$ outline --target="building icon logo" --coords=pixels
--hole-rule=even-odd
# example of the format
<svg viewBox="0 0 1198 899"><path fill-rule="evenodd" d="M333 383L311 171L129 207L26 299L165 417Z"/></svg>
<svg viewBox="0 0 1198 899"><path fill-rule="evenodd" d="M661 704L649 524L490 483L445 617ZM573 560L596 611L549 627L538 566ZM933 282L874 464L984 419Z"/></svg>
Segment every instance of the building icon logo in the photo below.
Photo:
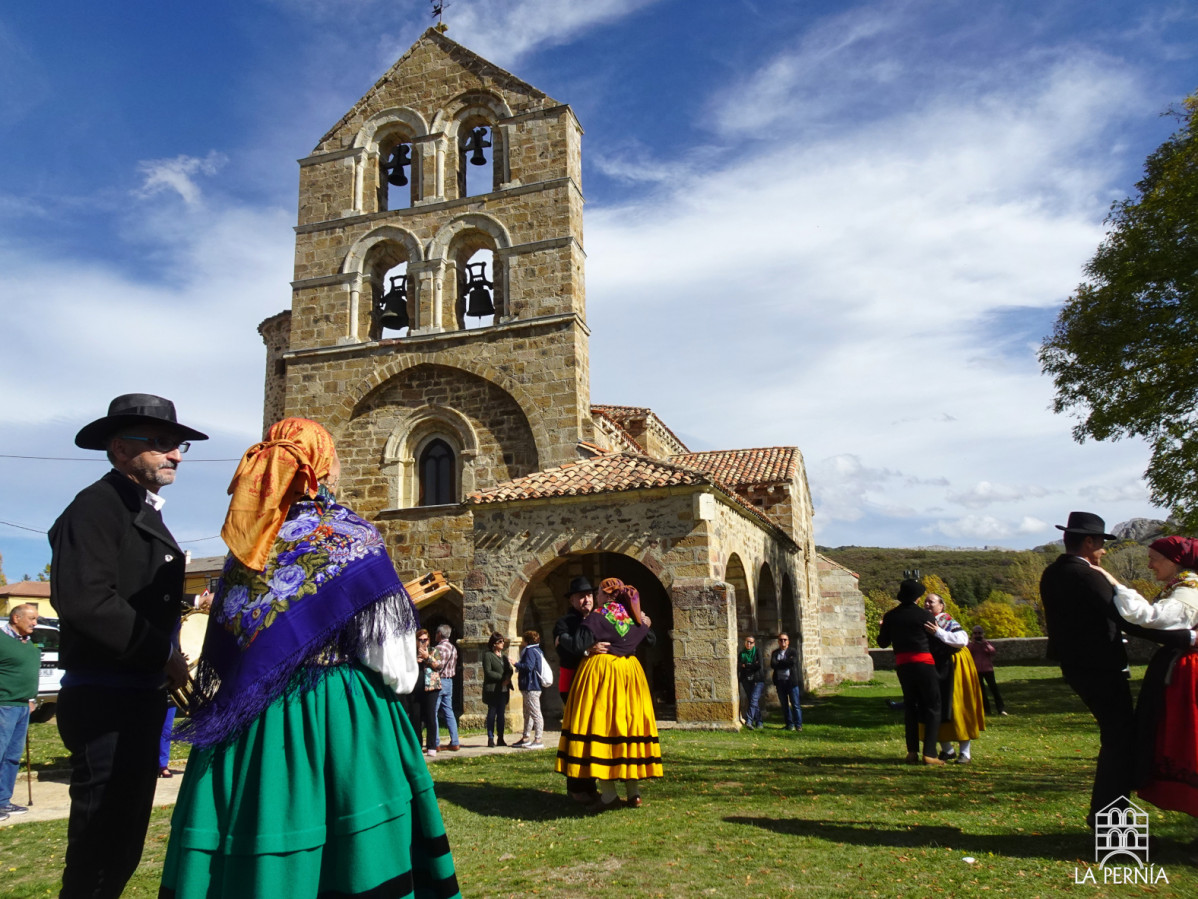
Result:
<svg viewBox="0 0 1198 899"><path fill-rule="evenodd" d="M1104 867L1113 857L1122 856L1121 864L1128 865L1127 856L1134 860L1140 868L1149 864L1149 814L1122 795L1097 813L1095 817L1095 861Z"/></svg>

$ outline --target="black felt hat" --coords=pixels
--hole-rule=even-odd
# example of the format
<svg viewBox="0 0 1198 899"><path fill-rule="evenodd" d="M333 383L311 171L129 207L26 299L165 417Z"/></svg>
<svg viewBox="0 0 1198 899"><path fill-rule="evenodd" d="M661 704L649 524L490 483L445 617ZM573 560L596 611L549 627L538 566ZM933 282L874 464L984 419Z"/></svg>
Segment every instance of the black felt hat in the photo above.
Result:
<svg viewBox="0 0 1198 899"><path fill-rule="evenodd" d="M1100 536L1105 540L1117 540L1117 536L1105 533L1105 521L1096 514L1076 511L1070 513L1065 526L1058 525L1054 527L1067 533L1073 533L1083 535Z"/></svg>
<svg viewBox="0 0 1198 899"><path fill-rule="evenodd" d="M571 579L568 590L564 594L567 598L578 593L593 593L594 589L586 576L579 576Z"/></svg>
<svg viewBox="0 0 1198 899"><path fill-rule="evenodd" d="M926 588L920 581L913 579L908 579L901 582L897 596L898 602L903 604L913 602L925 593Z"/></svg>
<svg viewBox="0 0 1198 899"><path fill-rule="evenodd" d="M76 446L86 449L105 450L111 437L120 429L141 424L157 424L170 426L182 440L207 440L207 435L181 424L177 420L174 404L169 400L150 394L128 394L116 397L110 404L107 415L88 424L77 433L75 440Z"/></svg>

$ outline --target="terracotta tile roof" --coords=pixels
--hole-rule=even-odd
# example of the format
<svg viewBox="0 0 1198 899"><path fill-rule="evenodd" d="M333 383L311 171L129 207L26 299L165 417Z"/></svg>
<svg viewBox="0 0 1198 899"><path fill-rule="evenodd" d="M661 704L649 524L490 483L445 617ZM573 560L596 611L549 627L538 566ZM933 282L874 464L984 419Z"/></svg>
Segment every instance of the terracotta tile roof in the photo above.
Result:
<svg viewBox="0 0 1198 899"><path fill-rule="evenodd" d="M791 539L778 525L727 486L709 474L671 462L665 462L634 453L608 453L503 482L491 488L469 494L466 504L481 504L571 496L582 496L679 485L711 485L760 522Z"/></svg>
<svg viewBox="0 0 1198 899"><path fill-rule="evenodd" d="M629 422L646 419L650 419L658 425L683 450L687 449L686 445L665 423L661 418L648 407L641 407L614 405L592 404L591 409L592 414L598 413L607 417L617 424L623 430L628 431Z"/></svg>
<svg viewBox="0 0 1198 899"><path fill-rule="evenodd" d="M0 597L22 597L49 598L51 594L49 581L22 581L0 586Z"/></svg>
<svg viewBox="0 0 1198 899"><path fill-rule="evenodd" d="M610 438L614 443L619 444L625 449L640 454L644 454L644 449L627 431L616 419L606 413L602 408L592 406L592 416L596 423L597 428Z"/></svg>
<svg viewBox="0 0 1198 899"><path fill-rule="evenodd" d="M704 472L733 488L772 484L789 483L796 475L799 456L797 447L769 447L763 448L716 451L678 454L671 457L671 462Z"/></svg>
<svg viewBox="0 0 1198 899"><path fill-rule="evenodd" d="M711 478L696 470L630 453L609 453L500 483L494 487L473 493L467 498L467 503L478 504L562 496L577 496L657 487L713 483Z"/></svg>

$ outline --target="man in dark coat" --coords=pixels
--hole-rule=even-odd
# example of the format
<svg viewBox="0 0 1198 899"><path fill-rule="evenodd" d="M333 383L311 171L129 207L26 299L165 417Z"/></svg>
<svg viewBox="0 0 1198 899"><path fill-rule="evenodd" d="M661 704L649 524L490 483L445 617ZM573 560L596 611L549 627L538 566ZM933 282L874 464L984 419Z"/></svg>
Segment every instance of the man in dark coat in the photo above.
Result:
<svg viewBox="0 0 1198 899"><path fill-rule="evenodd" d="M157 779L159 739L165 713L166 689L181 686L187 679L187 662L171 642L183 600L185 556L162 519L160 489L172 483L188 440L205 440L206 435L177 423L172 402L149 394L129 394L114 399L107 415L83 428L74 440L80 448L105 450L114 469L78 494L52 527L51 600L60 617L60 666L65 670L57 707L58 726L71 763L71 807L61 897L118 897L140 861Z"/></svg>
<svg viewBox="0 0 1198 899"><path fill-rule="evenodd" d="M1167 645L1182 648L1191 646L1194 633L1188 630L1150 630L1123 621L1115 607L1113 586L1094 568L1100 565L1104 541L1117 538L1105 533L1105 521L1093 513L1071 512L1066 526L1056 525L1064 534L1064 553L1046 568L1041 579L1040 590L1048 636L1048 659L1058 662L1065 680L1093 714L1100 728L1100 746L1087 822L1093 830L1096 814L1121 797L1128 797L1133 789L1135 744L1134 714L1127 657L1121 633L1125 632Z"/></svg>
<svg viewBox="0 0 1198 899"><path fill-rule="evenodd" d="M554 645L559 661L559 694L564 708L567 700L574 673L580 667L585 656L593 652L598 654L607 653L608 643L595 643L590 631L582 627L583 620L594 609L594 588L585 576L572 578L565 596L570 607L565 615L558 619L553 629ZM581 778L567 777L567 791L571 798L583 803L589 803L598 796L596 781L592 778Z"/></svg>

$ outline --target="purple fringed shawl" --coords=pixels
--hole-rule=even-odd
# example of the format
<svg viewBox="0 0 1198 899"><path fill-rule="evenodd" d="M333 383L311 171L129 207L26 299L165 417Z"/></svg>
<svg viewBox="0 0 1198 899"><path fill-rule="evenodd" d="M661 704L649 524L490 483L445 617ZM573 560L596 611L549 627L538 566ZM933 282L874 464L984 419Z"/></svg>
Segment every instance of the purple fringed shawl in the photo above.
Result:
<svg viewBox="0 0 1198 899"><path fill-rule="evenodd" d="M264 571L252 571L229 554L213 603L196 678L196 696L191 718L178 729L176 737L199 746L217 745L235 736L284 693L306 689L327 671L327 666L355 660L365 645L381 643L389 634L414 632L417 618L415 608L397 576L376 528L343 506L318 500L295 502L277 537Z"/></svg>

